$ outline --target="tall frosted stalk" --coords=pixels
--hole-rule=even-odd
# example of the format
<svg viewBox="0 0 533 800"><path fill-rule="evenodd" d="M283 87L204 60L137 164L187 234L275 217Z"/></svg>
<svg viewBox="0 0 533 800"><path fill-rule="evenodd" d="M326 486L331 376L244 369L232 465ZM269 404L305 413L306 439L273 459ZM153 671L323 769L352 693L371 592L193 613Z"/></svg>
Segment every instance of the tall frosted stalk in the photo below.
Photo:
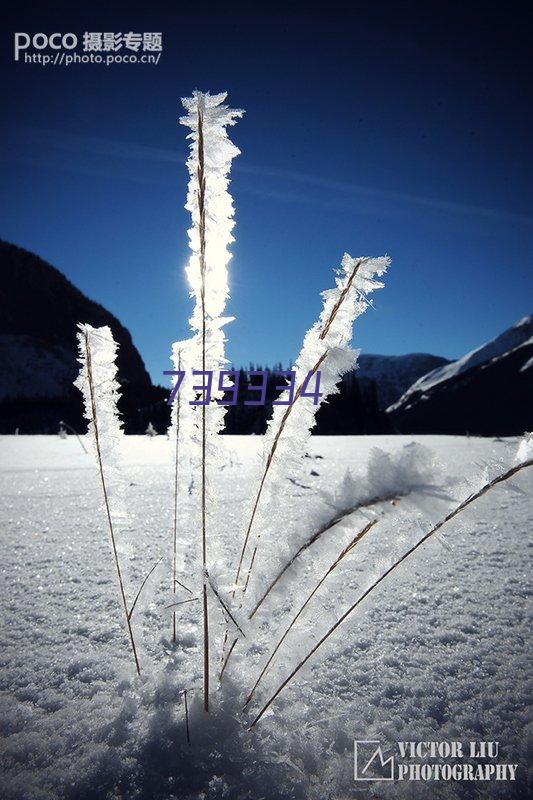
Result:
<svg viewBox="0 0 533 800"><path fill-rule="evenodd" d="M121 601L136 669L140 675L140 666L131 623L131 612L128 608L124 583L121 567L114 520L120 521L125 515L122 499L123 481L118 462L119 445L123 436L117 405L119 394L119 386L116 380L117 367L115 362L117 347L109 327L94 328L87 324L80 324L78 333L79 361L81 368L75 384L83 394L88 429L95 455L103 494L103 503L109 529L112 550L118 581Z"/></svg>
<svg viewBox="0 0 533 800"><path fill-rule="evenodd" d="M344 373L356 366L357 353L349 348L354 320L365 311L368 305L366 295L383 285L374 280L374 275L383 275L389 263L389 258L353 258L345 253L338 275L336 288L323 292L324 306L319 319L306 334L302 348L295 365L296 385L293 403L285 408L276 406L266 434L267 452L261 477L252 507L237 568L236 583L238 583L245 555L256 518L268 481L273 477L283 481L290 472L291 468L298 467L304 450L304 445L310 435L320 403L328 396L337 391L336 385ZM300 398L309 376L315 376L319 371L321 375L322 400L311 408ZM247 579L255 561L255 548L250 561Z"/></svg>
<svg viewBox="0 0 533 800"><path fill-rule="evenodd" d="M367 294L383 286L374 278L384 274L390 262L389 257L369 258L365 257L355 258L345 253L336 277L336 286L322 293L323 308L319 318L307 333L294 368L296 374L294 398L290 405L276 406L265 436L265 458L258 486L253 499L236 571L234 596L239 583L255 524L269 487L271 495L277 485L281 491L293 472L300 469L305 448L319 408L324 399L338 391L337 385L344 373L356 367L358 353L350 348L354 320L368 308ZM315 406L300 396L319 372L321 380L320 385L322 396ZM243 589L245 594L255 564L261 532L259 527L246 572L246 578ZM226 669L238 639L235 637L223 662L221 677ZM278 399L286 399L287 391Z"/></svg>
<svg viewBox="0 0 533 800"><path fill-rule="evenodd" d="M189 231L190 248L192 252L186 272L195 306L190 322L195 337L199 363L196 367L204 373L211 370L216 376L225 366L223 326L230 320L223 315L229 294L227 268L231 255L228 249L233 239L232 234L234 209L232 199L228 191L231 162L240 151L228 139L226 127L234 124L243 112L229 109L224 103L226 93L213 96L196 91L193 96L182 100L187 113L179 122L190 128L190 152L187 164L190 176L186 208L191 212L192 226ZM200 477L199 497L202 576L203 666L204 710L209 711L209 676L210 654L208 591L208 556L209 522L208 473L219 465L222 447L218 434L222 427L225 410L216 404L216 399L222 399L223 392L214 389L209 406L206 401L197 406L200 418L198 426L199 432L193 466Z"/></svg>

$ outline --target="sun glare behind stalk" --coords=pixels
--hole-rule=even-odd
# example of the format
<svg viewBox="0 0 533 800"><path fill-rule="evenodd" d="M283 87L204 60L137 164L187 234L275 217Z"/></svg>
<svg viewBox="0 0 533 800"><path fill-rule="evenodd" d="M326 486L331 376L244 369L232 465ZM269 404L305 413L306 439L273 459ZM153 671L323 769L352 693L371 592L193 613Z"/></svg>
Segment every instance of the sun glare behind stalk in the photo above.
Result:
<svg viewBox="0 0 533 800"><path fill-rule="evenodd" d="M225 367L225 338L223 327L230 319L222 317L229 295L228 278L229 246L233 240L234 214L233 202L228 190L229 182L228 175L232 160L240 153L228 138L226 128L243 115L242 111L229 109L224 103L227 94L212 95L196 91L191 98L181 100L188 114L179 121L190 129L190 153L187 163L190 176L186 208L191 213L192 225L188 232L190 248L192 252L186 272L195 306L190 322L194 338L198 369L205 374L206 370L219 371ZM196 428L198 432L193 455L193 462L199 473L199 525L200 531L203 646L203 684L204 710L209 711L210 640L208 592L209 544L211 518L215 518L213 503L208 496L209 475L218 467L221 457L221 447L218 435L223 426L225 409L214 403L196 406ZM222 399L223 392L214 393L214 400Z"/></svg>

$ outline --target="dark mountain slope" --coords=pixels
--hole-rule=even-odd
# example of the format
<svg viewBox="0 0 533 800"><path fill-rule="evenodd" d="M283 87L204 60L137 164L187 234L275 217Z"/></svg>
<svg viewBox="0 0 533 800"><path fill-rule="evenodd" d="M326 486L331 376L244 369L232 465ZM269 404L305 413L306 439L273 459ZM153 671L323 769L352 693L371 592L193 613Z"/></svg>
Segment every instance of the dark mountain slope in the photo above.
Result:
<svg viewBox="0 0 533 800"><path fill-rule="evenodd" d="M531 339L509 351L427 387L422 391L414 392L401 403L388 409L388 416L395 429L402 433L465 434L486 435L518 435L533 428L533 341Z"/></svg>
<svg viewBox="0 0 533 800"><path fill-rule="evenodd" d="M78 322L87 322L94 326L109 325L119 345L118 363L120 383L146 387L151 387L151 381L140 355L133 343L129 332L114 316L99 304L89 299L60 272L42 259L26 250L0 240L0 398L62 396L69 392L78 370L77 361L76 327Z"/></svg>
<svg viewBox="0 0 533 800"><path fill-rule="evenodd" d="M381 409L385 409L400 398L414 382L427 373L450 363L446 358L424 353L417 353L395 356L388 356L362 353L359 357L356 375L362 386L366 387L371 381L376 384L378 405Z"/></svg>

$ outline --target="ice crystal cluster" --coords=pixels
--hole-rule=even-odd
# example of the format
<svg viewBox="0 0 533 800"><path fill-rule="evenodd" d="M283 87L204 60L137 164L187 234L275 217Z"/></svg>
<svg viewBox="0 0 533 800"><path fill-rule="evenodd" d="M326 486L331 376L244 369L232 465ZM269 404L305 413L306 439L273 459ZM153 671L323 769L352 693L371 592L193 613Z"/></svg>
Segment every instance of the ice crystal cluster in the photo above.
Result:
<svg viewBox="0 0 533 800"><path fill-rule="evenodd" d="M190 152L187 162L190 177L188 189L186 208L191 214L192 224L188 232L191 255L186 270L191 295L196 302L190 321L197 358L196 369L219 371L227 366L224 349L225 340L224 327L232 318L223 316L229 296L228 267L231 256L229 246L234 241L232 233L235 224L233 200L229 192L229 173L233 159L241 153L228 137L226 127L233 125L244 112L228 108L224 103L226 93L213 96L196 91L193 96L182 101L188 113L180 119L180 123L189 128ZM211 402L208 411L211 418L210 433L215 434L223 427L224 409ZM215 391L212 399L222 399L222 394Z"/></svg>
<svg viewBox="0 0 533 800"><path fill-rule="evenodd" d="M74 385L82 392L89 435L89 439L106 484L106 497L111 514L112 522L117 526L127 523L127 511L125 501L125 481L123 464L121 462L121 442L124 435L117 405L120 395L120 388L117 378L116 356L118 347L108 326L95 328L88 324L79 324L78 341L78 360L81 369Z"/></svg>

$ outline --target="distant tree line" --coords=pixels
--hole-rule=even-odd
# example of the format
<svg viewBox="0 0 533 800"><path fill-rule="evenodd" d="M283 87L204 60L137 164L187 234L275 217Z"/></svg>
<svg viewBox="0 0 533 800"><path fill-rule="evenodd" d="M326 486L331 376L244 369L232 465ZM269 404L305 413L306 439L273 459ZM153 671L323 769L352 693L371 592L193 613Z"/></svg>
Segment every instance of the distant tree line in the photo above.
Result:
<svg viewBox="0 0 533 800"><path fill-rule="evenodd" d="M329 398L319 409L313 433L323 435L372 434L386 433L391 431L386 414L379 409L375 382L367 380L359 381L353 373L348 373L342 380L339 393ZM235 435L264 434L273 409L272 403L280 393L275 387L286 384L287 379L280 363L271 368L251 365L248 370L240 369L238 397L237 404L229 407L225 419L226 433ZM0 402L0 433L13 434L17 428L21 434L50 434L58 431L61 419L81 433L86 430L80 395L74 388L62 398L14 398ZM170 389L160 386L124 384L119 405L123 418L125 432L129 434L144 434L150 421L158 433L166 433L170 419L170 408L167 403ZM248 371L267 371L265 405L250 406L244 404L244 399L253 399L254 393L249 391L249 386L258 384L259 377L249 377ZM313 402L308 399L300 399L295 402Z"/></svg>

